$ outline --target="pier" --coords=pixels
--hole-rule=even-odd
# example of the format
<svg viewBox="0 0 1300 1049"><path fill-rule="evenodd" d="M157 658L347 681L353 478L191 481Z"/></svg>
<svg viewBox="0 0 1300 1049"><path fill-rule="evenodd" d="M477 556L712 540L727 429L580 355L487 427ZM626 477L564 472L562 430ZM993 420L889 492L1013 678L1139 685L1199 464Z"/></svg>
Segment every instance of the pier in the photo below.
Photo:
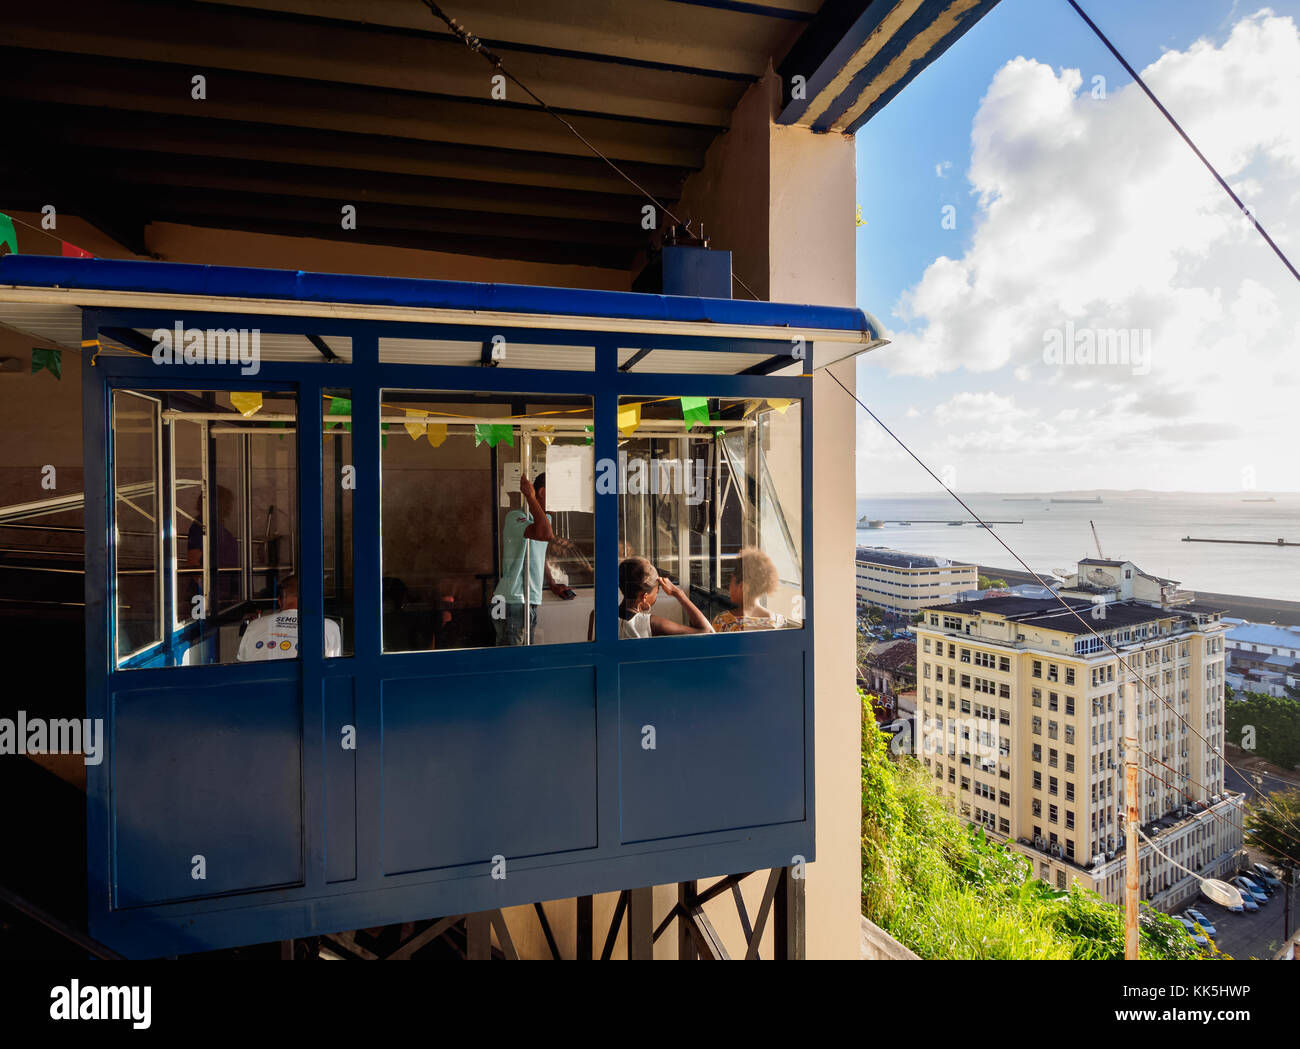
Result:
<svg viewBox="0 0 1300 1049"><path fill-rule="evenodd" d="M1217 543L1222 544L1247 545L1258 545L1288 547L1300 546L1300 542L1292 542L1279 538L1275 540L1248 540L1205 538L1196 538L1188 536L1182 539L1183 542Z"/></svg>

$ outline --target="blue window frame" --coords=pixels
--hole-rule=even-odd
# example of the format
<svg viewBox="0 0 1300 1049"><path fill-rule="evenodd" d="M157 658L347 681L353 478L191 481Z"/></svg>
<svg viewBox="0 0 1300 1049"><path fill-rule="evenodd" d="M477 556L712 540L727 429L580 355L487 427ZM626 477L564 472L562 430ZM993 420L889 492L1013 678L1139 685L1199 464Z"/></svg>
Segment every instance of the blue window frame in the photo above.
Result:
<svg viewBox="0 0 1300 1049"><path fill-rule="evenodd" d="M553 328L492 328L511 342L592 349L592 371L380 363L379 338L485 341L483 325L282 315L265 305L250 315L151 308L83 308L83 342L94 344L107 333L195 325L350 340L350 360L264 360L255 377L232 365L187 366L103 353L83 373L87 558L87 716L102 718L113 746L105 762L87 769L89 910L92 934L127 954L145 956L220 947L768 867L814 859L813 733L812 402L807 376L620 371L629 348L782 354L789 336L704 337L566 328L566 313L646 309L655 297L509 288L537 312L554 313ZM802 402L799 498L797 555L802 577L803 629L688 636L661 644L619 644L617 577L618 499L595 497L595 637L591 644L386 653L381 647L380 391L388 389L577 395L592 399L595 458L617 459L620 397L775 398ZM353 652L326 660L320 645L303 645L298 660L245 664L119 668L111 657L114 622L111 400L115 393L162 388L275 391L295 398L301 637L321 638L324 618L321 405L326 390L351 391L356 488L352 493ZM788 320L798 308L725 303L729 321L755 323L753 306ZM214 271L210 284L237 286L242 271ZM492 877L495 856L506 857L507 878ZM655 748L645 747L645 726L655 726ZM827 312L806 308L810 328Z"/></svg>

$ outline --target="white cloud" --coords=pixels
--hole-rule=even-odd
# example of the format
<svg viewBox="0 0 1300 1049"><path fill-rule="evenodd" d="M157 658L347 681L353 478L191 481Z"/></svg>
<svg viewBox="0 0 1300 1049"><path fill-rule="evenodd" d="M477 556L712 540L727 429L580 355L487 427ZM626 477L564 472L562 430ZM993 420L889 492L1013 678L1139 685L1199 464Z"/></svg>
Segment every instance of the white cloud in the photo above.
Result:
<svg viewBox="0 0 1300 1049"><path fill-rule="evenodd" d="M1203 465L1186 453L1190 443L1214 452L1221 472L1231 475L1235 463L1274 456L1276 487L1300 488L1300 475L1281 476L1292 440L1300 335L1300 298L1293 278L1135 84L1110 90L1105 100L1094 99L1078 69L1055 70L1023 56L1008 62L994 75L972 125L969 178L977 214L968 250L960 258L938 257L894 307L907 326L872 363L900 374L931 377L950 372L978 373L981 388L1018 389L1023 404L1038 402L1047 414L1036 414L995 391L948 396L954 383L947 381L934 421L953 428L982 409L999 421L967 433L969 451L1013 446L1035 438L1066 448L1072 438L1042 420L1065 422L1064 409L1106 420L1107 440L1127 447L1140 439L1144 455L1123 457L1124 478L1094 455L1095 477L1080 478L1079 484L1204 488ZM1291 257L1300 262L1300 35L1295 22L1265 10L1237 21L1223 44L1200 40L1182 51L1168 51L1143 71L1147 82ZM1133 345L1151 348L1144 368L1128 362L1099 365L1046 363L1045 335L1071 330L1135 332Z"/></svg>
<svg viewBox="0 0 1300 1049"><path fill-rule="evenodd" d="M953 166L952 161L943 161L935 165L935 170L936 176L940 178L946 178Z"/></svg>

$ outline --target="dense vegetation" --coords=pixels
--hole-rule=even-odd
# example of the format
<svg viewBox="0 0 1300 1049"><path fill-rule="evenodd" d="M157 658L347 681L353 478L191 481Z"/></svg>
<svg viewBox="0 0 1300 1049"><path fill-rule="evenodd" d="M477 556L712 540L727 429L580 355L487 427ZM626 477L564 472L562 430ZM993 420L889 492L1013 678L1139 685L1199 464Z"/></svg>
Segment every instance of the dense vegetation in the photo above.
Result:
<svg viewBox="0 0 1300 1049"><path fill-rule="evenodd" d="M1260 757L1284 768L1291 768L1300 763L1300 704L1293 698L1276 698L1263 693L1234 691L1229 688L1225 692L1226 722L1225 737L1227 741L1251 751Z"/></svg>
<svg viewBox="0 0 1300 1049"><path fill-rule="evenodd" d="M1096 894L1076 888L1060 892L1034 877L1030 861L970 828L937 794L923 765L909 755L890 761L888 737L878 728L871 713L870 698L860 692L864 704L862 754L862 913L920 956L927 959L1121 959L1124 951L1123 910L1103 902ZM1151 959L1196 958L1201 952L1172 917L1142 908L1140 956Z"/></svg>

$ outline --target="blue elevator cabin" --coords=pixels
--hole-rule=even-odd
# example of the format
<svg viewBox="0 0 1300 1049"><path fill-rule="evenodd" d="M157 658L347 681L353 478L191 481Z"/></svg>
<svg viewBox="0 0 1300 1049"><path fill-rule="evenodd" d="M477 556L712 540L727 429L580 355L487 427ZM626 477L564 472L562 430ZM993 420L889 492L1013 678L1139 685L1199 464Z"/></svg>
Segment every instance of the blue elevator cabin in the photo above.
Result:
<svg viewBox="0 0 1300 1049"><path fill-rule="evenodd" d="M877 343L876 323L859 310L716 299L108 260L0 257L0 288L48 325L81 326L85 488L86 717L104 720L107 756L85 770L90 935L129 957L173 955L788 865L814 856L811 370ZM619 561L644 556L710 621L724 608L742 548L768 554L781 628L621 639ZM525 563L524 643L502 644L493 623L514 528L536 519L523 488L542 473L558 545L538 602ZM179 343L198 331L206 352L159 354L160 331ZM644 462L655 478L634 492L628 464ZM676 599L660 593L656 613L674 614Z"/></svg>

